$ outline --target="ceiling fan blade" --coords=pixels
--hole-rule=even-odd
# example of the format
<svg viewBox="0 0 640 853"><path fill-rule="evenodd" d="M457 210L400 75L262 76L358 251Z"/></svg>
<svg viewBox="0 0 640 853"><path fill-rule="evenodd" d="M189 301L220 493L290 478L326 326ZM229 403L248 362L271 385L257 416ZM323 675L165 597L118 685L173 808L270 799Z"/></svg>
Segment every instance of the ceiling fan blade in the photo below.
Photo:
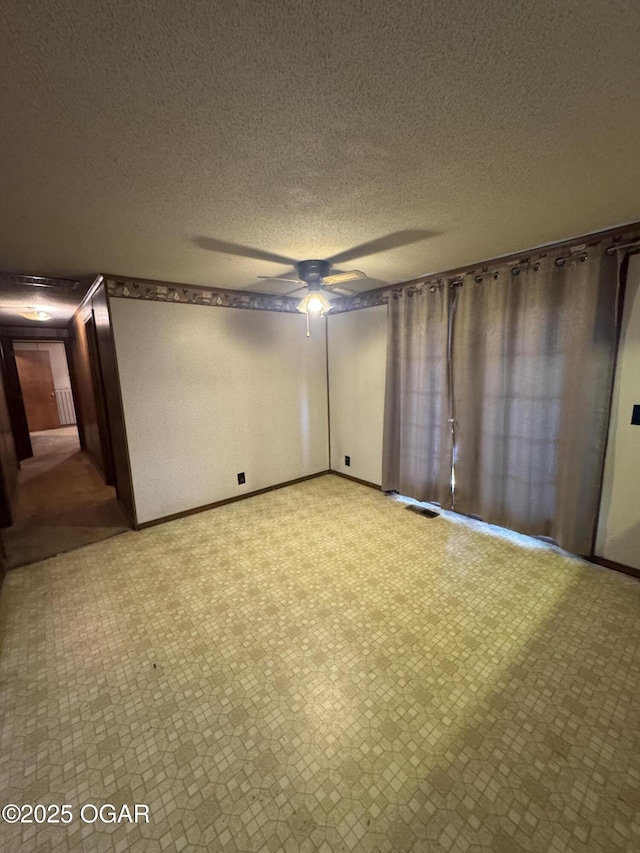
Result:
<svg viewBox="0 0 640 853"><path fill-rule="evenodd" d="M350 271L338 272L325 276L323 280L325 284L332 286L335 284L351 281L365 279L367 278L366 274L358 270L352 270Z"/></svg>
<svg viewBox="0 0 640 853"><path fill-rule="evenodd" d="M295 266L296 261L290 258L273 253L266 252L258 249L215 239L203 236L199 236L194 239L195 244L204 249L226 254L290 266Z"/></svg>
<svg viewBox="0 0 640 853"><path fill-rule="evenodd" d="M272 281L280 281L292 283L299 283L303 285L305 283L296 278L277 277L261 276L256 277L260 279Z"/></svg>
<svg viewBox="0 0 640 853"><path fill-rule="evenodd" d="M278 294L280 297L280 295L285 297L292 296L296 294L307 290L306 285L305 287L303 283L303 286L295 289L296 290L285 292L287 293L282 294Z"/></svg>
<svg viewBox="0 0 640 853"><path fill-rule="evenodd" d="M405 230L396 232L360 245L335 255L327 259L331 263L338 263L352 260L366 256L387 251L409 245L425 239L430 236L434 236L435 232L424 230Z"/></svg>
<svg viewBox="0 0 640 853"><path fill-rule="evenodd" d="M357 291L356 291L342 287L334 286L330 286L330 292L338 295L349 296L357 295Z"/></svg>

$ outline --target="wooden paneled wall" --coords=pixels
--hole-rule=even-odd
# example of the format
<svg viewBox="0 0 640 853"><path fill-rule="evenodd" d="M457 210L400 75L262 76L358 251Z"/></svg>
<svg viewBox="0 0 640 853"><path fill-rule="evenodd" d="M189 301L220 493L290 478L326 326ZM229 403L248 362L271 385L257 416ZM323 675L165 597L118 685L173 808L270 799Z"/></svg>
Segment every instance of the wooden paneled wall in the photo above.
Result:
<svg viewBox="0 0 640 853"><path fill-rule="evenodd" d="M93 296L92 300L99 356L103 382L105 408L112 449L113 477L119 499L132 521L135 516L133 491L119 378L106 285L103 283Z"/></svg>
<svg viewBox="0 0 640 853"><path fill-rule="evenodd" d="M94 463L104 475L105 467L99 429L97 406L91 370L91 364L89 352L89 345L85 323L85 317L91 317L91 307L89 302L88 315L84 305L73 319L70 331L70 347L77 388L76 408L80 415L81 428L79 427L81 446L91 457Z"/></svg>
<svg viewBox="0 0 640 853"><path fill-rule="evenodd" d="M13 522L12 509L16 486L19 466L14 443L11 422L5 392L4 371L0 369L0 527L9 527ZM0 566L2 563L0 553Z"/></svg>
<svg viewBox="0 0 640 853"><path fill-rule="evenodd" d="M115 486L119 502L132 524L135 524L135 511L120 389L106 288L100 277L89 291L70 324L71 349L75 380L74 393L83 449L90 454L108 484Z"/></svg>

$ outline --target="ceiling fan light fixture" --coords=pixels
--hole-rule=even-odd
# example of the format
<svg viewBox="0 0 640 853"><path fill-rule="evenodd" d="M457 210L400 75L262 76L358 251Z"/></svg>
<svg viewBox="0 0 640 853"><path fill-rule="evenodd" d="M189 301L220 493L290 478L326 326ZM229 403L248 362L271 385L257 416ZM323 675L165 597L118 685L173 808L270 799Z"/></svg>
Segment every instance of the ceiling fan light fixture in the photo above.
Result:
<svg viewBox="0 0 640 853"><path fill-rule="evenodd" d="M309 338L310 332L309 319L310 315L318 316L322 316L331 310L331 304L321 291L317 290L310 290L300 301L297 306L297 310L306 315L306 334Z"/></svg>
<svg viewBox="0 0 640 853"><path fill-rule="evenodd" d="M45 311L35 307L29 308L25 311L19 314L26 319L40 321L46 321L51 319L52 315Z"/></svg>
<svg viewBox="0 0 640 853"><path fill-rule="evenodd" d="M311 314L321 316L331 310L331 302L319 291L309 291L301 300L297 307L297 310L308 315Z"/></svg>

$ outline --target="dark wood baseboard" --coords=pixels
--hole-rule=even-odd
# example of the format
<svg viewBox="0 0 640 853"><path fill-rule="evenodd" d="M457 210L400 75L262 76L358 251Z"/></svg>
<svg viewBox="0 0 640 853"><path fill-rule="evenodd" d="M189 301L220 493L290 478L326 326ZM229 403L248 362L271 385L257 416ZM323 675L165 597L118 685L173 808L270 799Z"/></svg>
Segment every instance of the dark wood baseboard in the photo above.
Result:
<svg viewBox="0 0 640 853"><path fill-rule="evenodd" d="M590 562L612 570L626 574L635 578L640 579L640 569L628 566L595 555L587 558Z"/></svg>
<svg viewBox="0 0 640 853"><path fill-rule="evenodd" d="M324 470L314 474L308 475L261 489L186 510L170 515L137 524L135 530L142 530L165 523L232 503L253 497L332 473L328 470Z"/></svg>
<svg viewBox="0 0 640 853"><path fill-rule="evenodd" d="M333 469L327 472L346 479L375 489L380 491L382 486L347 474Z"/></svg>

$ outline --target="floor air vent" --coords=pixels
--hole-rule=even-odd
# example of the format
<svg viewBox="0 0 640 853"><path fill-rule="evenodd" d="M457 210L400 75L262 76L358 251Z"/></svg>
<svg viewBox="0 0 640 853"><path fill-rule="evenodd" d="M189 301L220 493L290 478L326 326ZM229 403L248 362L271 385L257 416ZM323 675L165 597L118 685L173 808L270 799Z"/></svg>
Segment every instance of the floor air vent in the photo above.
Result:
<svg viewBox="0 0 640 853"><path fill-rule="evenodd" d="M406 509L427 518L434 518L439 517L439 513L433 510L427 509L419 506L413 505L407 505Z"/></svg>

